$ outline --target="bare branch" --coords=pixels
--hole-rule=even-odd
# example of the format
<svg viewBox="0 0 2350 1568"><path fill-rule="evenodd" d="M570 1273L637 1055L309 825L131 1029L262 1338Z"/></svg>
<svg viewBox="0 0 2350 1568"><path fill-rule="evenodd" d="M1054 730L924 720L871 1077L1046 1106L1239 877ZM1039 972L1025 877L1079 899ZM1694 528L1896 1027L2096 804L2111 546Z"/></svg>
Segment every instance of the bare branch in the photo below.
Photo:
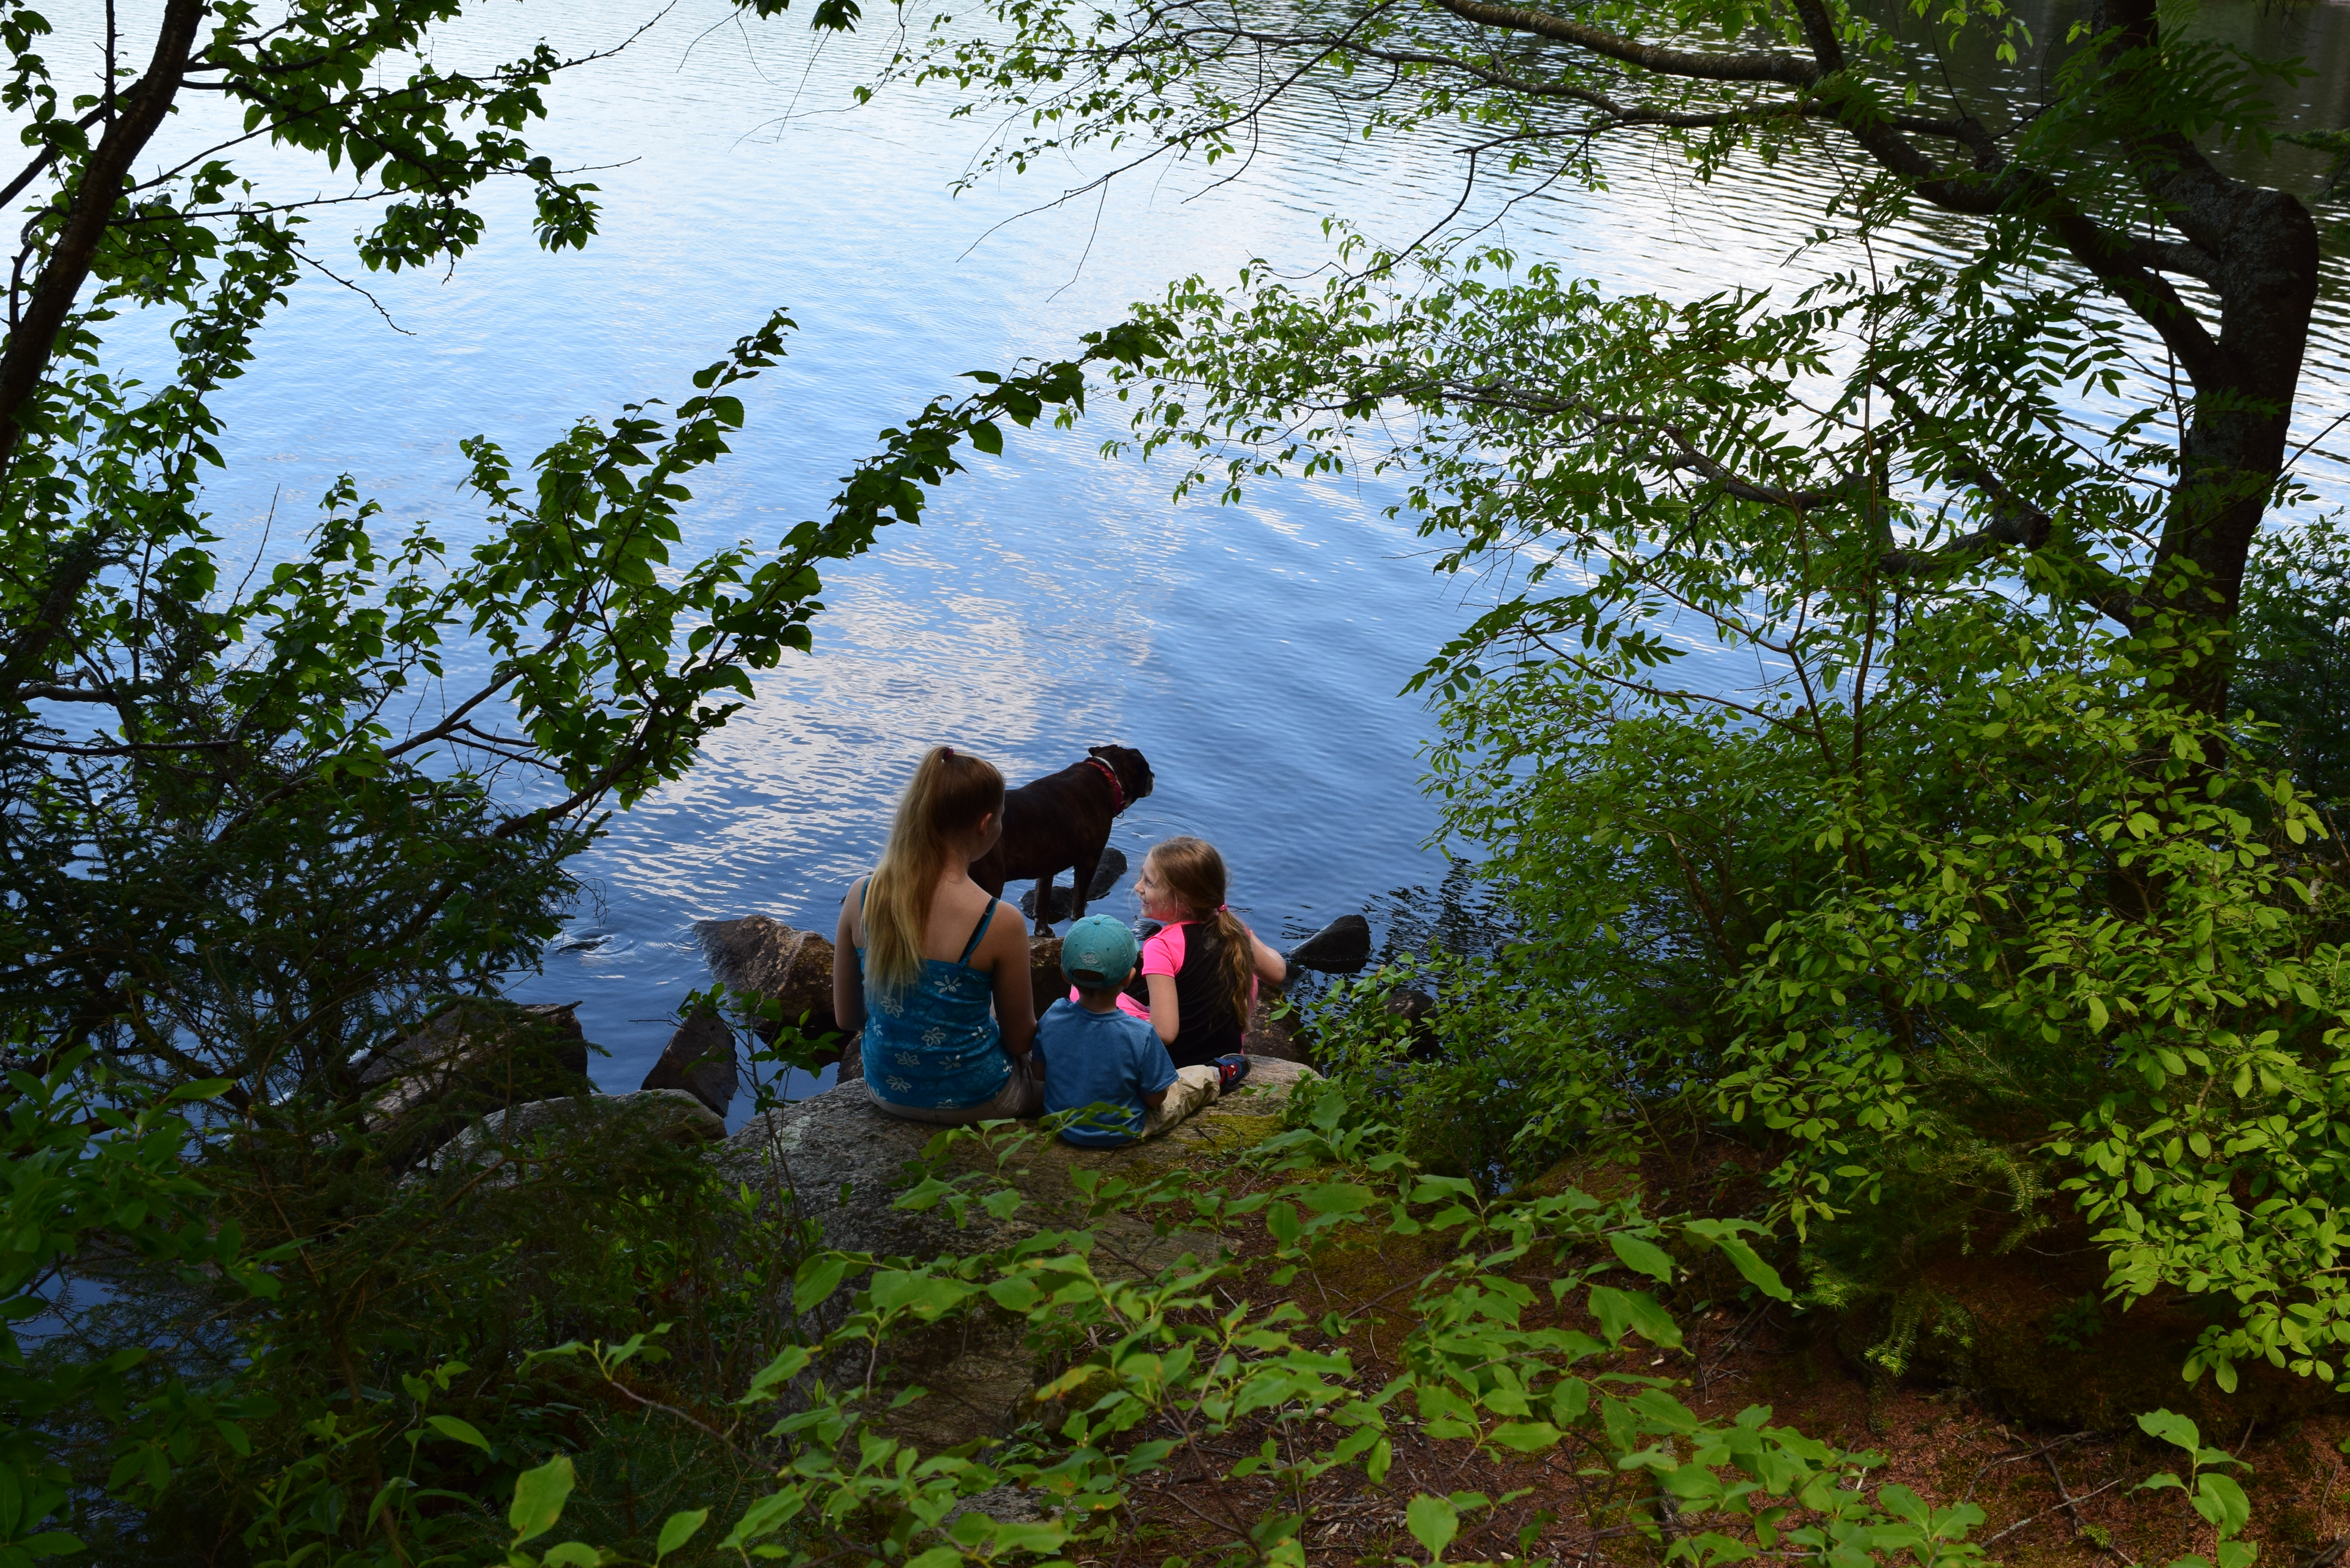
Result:
<svg viewBox="0 0 2350 1568"><path fill-rule="evenodd" d="M1825 74L1816 60L1776 51L1752 51L1739 55L1714 54L1643 44L1612 32L1531 7L1487 3L1483 0L1436 0L1443 9L1479 25L1502 27L1569 44L1661 75L1720 81L1775 82L1793 87L1813 88Z"/></svg>

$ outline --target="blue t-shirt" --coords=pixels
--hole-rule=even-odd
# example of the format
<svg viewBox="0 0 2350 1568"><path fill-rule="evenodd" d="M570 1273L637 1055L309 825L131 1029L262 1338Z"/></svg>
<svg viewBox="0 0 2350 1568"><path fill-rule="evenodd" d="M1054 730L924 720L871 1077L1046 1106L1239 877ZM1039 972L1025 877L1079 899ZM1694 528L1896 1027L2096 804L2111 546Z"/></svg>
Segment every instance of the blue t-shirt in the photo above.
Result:
<svg viewBox="0 0 2350 1568"><path fill-rule="evenodd" d="M1117 1009L1098 1014L1066 998L1052 1004L1039 1023L1036 1043L1045 1068L1045 1105L1047 1114L1106 1104L1127 1113L1122 1131L1114 1117L1100 1115L1066 1128L1060 1136L1073 1144L1097 1147L1129 1143L1140 1136L1147 1112L1140 1096L1159 1093L1174 1084L1177 1073L1168 1051L1149 1024Z"/></svg>

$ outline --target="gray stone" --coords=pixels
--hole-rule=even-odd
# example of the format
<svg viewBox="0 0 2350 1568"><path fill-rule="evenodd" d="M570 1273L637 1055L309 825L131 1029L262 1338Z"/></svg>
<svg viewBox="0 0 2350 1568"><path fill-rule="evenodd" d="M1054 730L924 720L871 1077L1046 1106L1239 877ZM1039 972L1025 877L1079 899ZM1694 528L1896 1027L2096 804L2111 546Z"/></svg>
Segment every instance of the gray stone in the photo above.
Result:
<svg viewBox="0 0 2350 1568"><path fill-rule="evenodd" d="M1037 1016L1041 1018L1053 1003L1067 995L1071 984L1061 968L1062 939L1057 936L1033 936L1030 940L1031 989Z"/></svg>
<svg viewBox="0 0 2350 1568"><path fill-rule="evenodd" d="M1253 1062L1276 1061L1287 1064L1304 1064L1310 1059L1302 1036L1293 1018L1275 1016L1273 1009L1276 998L1260 997L1253 1005L1243 1041L1243 1051Z"/></svg>
<svg viewBox="0 0 2350 1568"><path fill-rule="evenodd" d="M727 1114L740 1080L734 1031L715 1015L702 1013L688 1019L674 1032L662 1054L639 1085L642 1090L682 1090L691 1094L723 1120Z"/></svg>
<svg viewBox="0 0 2350 1568"><path fill-rule="evenodd" d="M522 1159L543 1137L550 1141L609 1136L615 1126L627 1119L653 1137L682 1147L719 1143L726 1137L725 1122L695 1096L683 1090L657 1088L619 1096L589 1095L529 1102L487 1116L444 1144L432 1162L438 1168L499 1168Z"/></svg>
<svg viewBox="0 0 2350 1568"><path fill-rule="evenodd" d="M1403 1023L1409 1055L1417 1060L1435 1060L1441 1055L1441 1042L1432 1023L1439 1005L1435 997L1421 990L1399 986L1390 991L1384 1001L1385 1012Z"/></svg>
<svg viewBox="0 0 2350 1568"><path fill-rule="evenodd" d="M893 1207L930 1141L949 1129L893 1117L874 1107L863 1083L851 1083L754 1118L729 1139L721 1154L728 1176L762 1191L791 1190L834 1249L920 1259L996 1250L1048 1228L1081 1222L1085 1202L1069 1178L1078 1168L1117 1172L1140 1183L1169 1172L1202 1154L1237 1152L1271 1137L1291 1088L1313 1071L1297 1064L1266 1059L1231 1094L1159 1138L1112 1149L1084 1149L1032 1136L1001 1168L1027 1202L1014 1217L997 1220L972 1204L963 1229L943 1205L920 1213ZM1016 1324L983 1312L913 1331L894 1344L885 1389L920 1386L927 1394L907 1406L876 1411L883 1428L929 1453L972 1441L1007 1437L1032 1414L1032 1359ZM1148 1222L1122 1215L1094 1222L1094 1264L1107 1274L1140 1275L1172 1264L1185 1252L1209 1253L1215 1238L1195 1231L1157 1235ZM1033 1517L1039 1501L1008 1488L966 1502L997 1519ZM973 1143L958 1144L951 1174L991 1168L992 1155Z"/></svg>
<svg viewBox="0 0 2350 1568"><path fill-rule="evenodd" d="M1044 1498L1035 1491L1009 1483L972 1495L946 1517L941 1529L951 1529L954 1521L966 1513L976 1513L998 1522L1041 1522L1050 1519L1056 1511L1049 1509Z"/></svg>

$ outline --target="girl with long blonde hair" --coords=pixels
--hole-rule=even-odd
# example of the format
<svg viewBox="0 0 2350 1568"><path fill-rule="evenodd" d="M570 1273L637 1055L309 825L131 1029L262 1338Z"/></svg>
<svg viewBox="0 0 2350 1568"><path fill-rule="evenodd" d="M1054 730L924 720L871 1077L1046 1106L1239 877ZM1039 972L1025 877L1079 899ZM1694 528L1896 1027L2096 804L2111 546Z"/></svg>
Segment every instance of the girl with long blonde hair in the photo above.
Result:
<svg viewBox="0 0 2350 1568"><path fill-rule="evenodd" d="M1025 921L997 918L1002 903L972 882L968 867L1000 838L1004 785L1001 773L986 761L941 746L926 753L901 799L878 867L850 888L838 918L834 971L835 1014L844 1029L859 1031L864 1079L876 1106L889 1114L925 1122L956 1124L1038 1114L1043 1105L1042 1073L1033 1055L1035 1020Z"/></svg>

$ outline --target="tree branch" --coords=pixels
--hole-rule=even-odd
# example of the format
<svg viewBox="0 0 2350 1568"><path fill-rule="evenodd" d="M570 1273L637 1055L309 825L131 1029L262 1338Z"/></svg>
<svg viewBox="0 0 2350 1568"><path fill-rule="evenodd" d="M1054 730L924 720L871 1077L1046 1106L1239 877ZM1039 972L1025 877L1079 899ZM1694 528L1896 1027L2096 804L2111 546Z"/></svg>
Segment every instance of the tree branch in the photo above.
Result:
<svg viewBox="0 0 2350 1568"><path fill-rule="evenodd" d="M1642 44L1611 32L1533 8L1476 0L1435 0L1441 8L1473 23L1522 32L1585 48L1599 55L1663 75L1706 80L1774 82L1795 87L1814 87L1825 74L1815 60L1773 51L1752 51L1737 55L1721 55Z"/></svg>
<svg viewBox="0 0 2350 1568"><path fill-rule="evenodd" d="M1847 62L1823 0L1794 0L1812 57L1766 50L1721 55L1648 45L1544 11L1478 0L1435 0L1441 8L1468 21L1550 39L1663 76L1692 80L1771 82L1821 92L1819 118L1833 116L1878 166L1910 182L1918 196L1949 211L1983 217L2014 210L2040 218L2074 258L2114 289L2129 307L2160 335L2191 379L2201 379L2220 368L2220 348L2206 327L2155 267L2205 276L2205 261L2230 225L2215 217L2197 229L2180 223L2197 246L2145 248L2098 223L2066 198L2045 172L2008 161L1986 129L1964 117L1950 121L1902 121L1857 106L1834 82ZM2169 150L2178 198L2198 208L2241 202L2246 190L2221 176L2190 145ZM1949 171L1908 140L1905 130L1957 140L1973 153L1971 171Z"/></svg>
<svg viewBox="0 0 2350 1568"><path fill-rule="evenodd" d="M21 434L20 415L46 374L59 331L87 276L133 161L158 130L176 94L206 8L206 0L167 0L149 71L120 99L122 111L111 123L83 167L55 244L0 361L0 475L4 477Z"/></svg>

